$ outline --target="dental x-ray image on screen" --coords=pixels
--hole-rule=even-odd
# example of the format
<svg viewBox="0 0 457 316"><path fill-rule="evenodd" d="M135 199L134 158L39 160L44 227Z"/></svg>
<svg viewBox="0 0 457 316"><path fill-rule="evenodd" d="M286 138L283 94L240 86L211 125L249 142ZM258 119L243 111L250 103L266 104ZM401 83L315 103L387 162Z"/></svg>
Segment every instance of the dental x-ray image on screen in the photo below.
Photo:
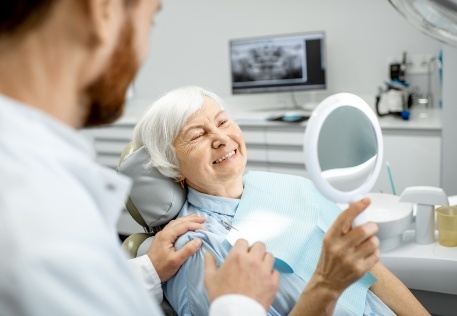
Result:
<svg viewBox="0 0 457 316"><path fill-rule="evenodd" d="M239 39L230 41L230 52L232 83L233 94L273 92L303 90L321 90L326 88L325 39L325 32L309 32L304 34L270 36L259 38Z"/></svg>

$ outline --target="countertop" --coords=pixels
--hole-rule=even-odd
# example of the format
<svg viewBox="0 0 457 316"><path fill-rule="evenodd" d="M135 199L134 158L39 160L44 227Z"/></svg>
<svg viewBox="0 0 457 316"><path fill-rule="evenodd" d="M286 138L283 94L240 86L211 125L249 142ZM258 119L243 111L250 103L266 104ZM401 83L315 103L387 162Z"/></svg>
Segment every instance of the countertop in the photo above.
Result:
<svg viewBox="0 0 457 316"><path fill-rule="evenodd" d="M441 121L441 110L438 108L429 108L413 107L411 111L410 120L404 120L399 117L389 115L387 116L378 118L382 130L418 130L441 131L442 126ZM235 120L241 125L266 126L306 126L306 121L300 122L293 122L269 121L268 118L279 116L287 112L294 112L306 115L311 115L312 111L288 109L279 110L271 109L265 110L258 110L242 111L240 110L230 113Z"/></svg>
<svg viewBox="0 0 457 316"><path fill-rule="evenodd" d="M409 120L404 120L399 117L391 116L391 115L379 118L380 125L382 129L410 129L433 130L441 130L442 126L441 121L441 110L438 108L412 108Z"/></svg>

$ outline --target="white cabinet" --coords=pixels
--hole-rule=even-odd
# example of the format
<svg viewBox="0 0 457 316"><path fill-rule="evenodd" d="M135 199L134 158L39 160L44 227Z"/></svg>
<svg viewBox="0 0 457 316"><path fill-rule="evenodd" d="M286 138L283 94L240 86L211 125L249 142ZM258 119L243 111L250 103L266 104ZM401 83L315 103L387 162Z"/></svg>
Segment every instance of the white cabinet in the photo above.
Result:
<svg viewBox="0 0 457 316"><path fill-rule="evenodd" d="M441 187L441 133L439 130L427 131L413 130L415 131L401 130L383 130L384 150L384 163L377 181L374 186L373 191L378 192L393 193L387 172L386 161L390 164L394 187L397 195L400 195L404 189L410 186L428 186Z"/></svg>

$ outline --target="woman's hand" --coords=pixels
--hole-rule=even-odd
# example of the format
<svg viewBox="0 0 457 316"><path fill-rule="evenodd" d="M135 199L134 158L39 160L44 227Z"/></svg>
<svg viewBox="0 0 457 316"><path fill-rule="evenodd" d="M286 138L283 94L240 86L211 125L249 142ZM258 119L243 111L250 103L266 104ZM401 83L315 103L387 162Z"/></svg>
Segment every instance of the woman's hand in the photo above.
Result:
<svg viewBox="0 0 457 316"><path fill-rule="evenodd" d="M355 228L351 228L351 223L355 217L368 207L370 203L370 199L364 199L353 204L347 209L339 215L324 237L323 242L323 246L318 264L314 274L324 282L328 283L329 289L341 294L347 287L360 278L374 266L378 262L380 257L379 246L379 239L374 235L378 230L377 224L369 222Z"/></svg>
<svg viewBox="0 0 457 316"><path fill-rule="evenodd" d="M174 246L174 244L178 237L189 231L192 231L201 229L206 230L203 224L206 220L205 218L194 215L189 215L169 222L162 231L158 232L154 237L147 254L151 261L161 281L164 282L171 278L178 270L185 261L199 250L202 244L201 239L194 239L190 241L181 249L177 251Z"/></svg>
<svg viewBox="0 0 457 316"><path fill-rule="evenodd" d="M338 298L346 288L359 279L375 265L379 261L380 253L378 248L379 241L375 234L378 230L377 224L370 222L354 228L350 225L355 217L367 208L370 203L370 199L364 199L353 204L347 209L339 215L324 237L321 255L315 271L312 277L305 288L290 315L332 315Z"/></svg>
<svg viewBox="0 0 457 316"><path fill-rule="evenodd" d="M243 239L239 239L234 245L224 262L218 270L215 259L210 253L205 253L205 287L207 288L210 302L212 302L218 297L227 294L239 294L244 295L253 299L260 303L266 311L270 308L279 286L279 272L273 269L274 259L273 255L267 252L263 243L257 241L250 248L247 241Z"/></svg>

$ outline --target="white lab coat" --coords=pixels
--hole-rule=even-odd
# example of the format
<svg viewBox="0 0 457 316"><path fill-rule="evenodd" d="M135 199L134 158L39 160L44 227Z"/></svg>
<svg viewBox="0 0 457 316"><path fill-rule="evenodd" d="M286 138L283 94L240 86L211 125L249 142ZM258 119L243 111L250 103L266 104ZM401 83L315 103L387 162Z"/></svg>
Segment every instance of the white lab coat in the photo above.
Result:
<svg viewBox="0 0 457 316"><path fill-rule="evenodd" d="M91 145L80 133L39 111L0 95L0 313L7 315L162 315L160 308L153 296L160 300L162 296L159 278L147 257L135 259L131 262L138 268L139 274L130 267L120 247L116 230L116 223L130 187L130 180L95 163L95 153ZM245 297L228 295L215 301L211 315L265 315L263 308L256 302ZM238 309L231 312L229 307Z"/></svg>

